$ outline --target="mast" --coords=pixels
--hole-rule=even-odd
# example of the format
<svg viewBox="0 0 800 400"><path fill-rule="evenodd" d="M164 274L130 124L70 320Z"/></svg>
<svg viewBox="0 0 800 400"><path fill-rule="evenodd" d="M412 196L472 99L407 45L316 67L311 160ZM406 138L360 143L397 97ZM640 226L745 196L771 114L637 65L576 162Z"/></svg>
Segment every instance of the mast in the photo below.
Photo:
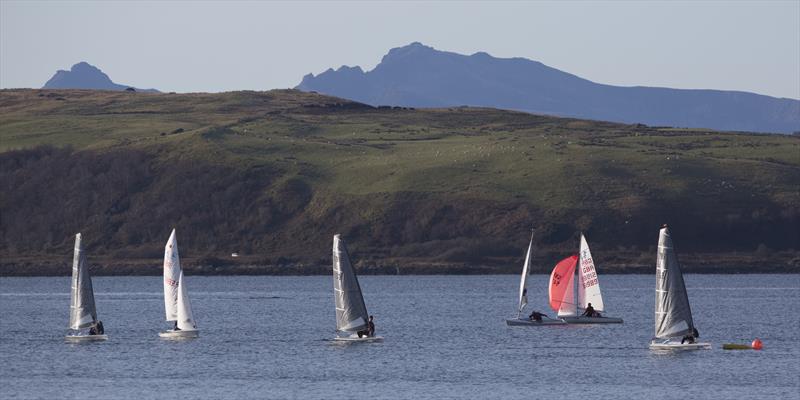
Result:
<svg viewBox="0 0 800 400"><path fill-rule="evenodd" d="M527 304L527 281L530 271L530 267L532 247L533 237L533 233L532 233L528 249L527 250L522 272L520 284L518 304L518 313L517 318L519 319L523 310Z"/></svg>

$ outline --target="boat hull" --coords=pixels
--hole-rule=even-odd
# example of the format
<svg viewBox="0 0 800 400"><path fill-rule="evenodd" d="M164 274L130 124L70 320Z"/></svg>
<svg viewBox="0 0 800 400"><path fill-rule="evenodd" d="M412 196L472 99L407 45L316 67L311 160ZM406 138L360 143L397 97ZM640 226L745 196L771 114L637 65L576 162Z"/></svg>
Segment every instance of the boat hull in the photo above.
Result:
<svg viewBox="0 0 800 400"><path fill-rule="evenodd" d="M540 321L536 321L528 319L507 319L506 321L507 325L512 326L539 326L560 325L564 325L567 323L561 319L551 319L545 318Z"/></svg>
<svg viewBox="0 0 800 400"><path fill-rule="evenodd" d="M585 317L579 316L577 317L574 316L570 317L561 317L566 323L571 324L618 324L623 323L623 319L619 318L609 317Z"/></svg>
<svg viewBox="0 0 800 400"><path fill-rule="evenodd" d="M181 330L177 331L173 330L169 330L164 332L159 332L159 337L167 339L184 339L195 338L199 337L199 331L195 330Z"/></svg>
<svg viewBox="0 0 800 400"><path fill-rule="evenodd" d="M339 342L381 342L385 339L382 336L364 337L359 338L357 335L353 337L335 337L332 341Z"/></svg>
<svg viewBox="0 0 800 400"><path fill-rule="evenodd" d="M710 343L698 342L700 343L686 343L674 342L668 341L670 342L651 342L649 346L650 350L660 350L679 351L702 350L710 350L712 347Z"/></svg>
<svg viewBox="0 0 800 400"><path fill-rule="evenodd" d="M99 341L103 341L108 339L108 335L102 334L104 335L66 335L65 340L69 342L84 342Z"/></svg>

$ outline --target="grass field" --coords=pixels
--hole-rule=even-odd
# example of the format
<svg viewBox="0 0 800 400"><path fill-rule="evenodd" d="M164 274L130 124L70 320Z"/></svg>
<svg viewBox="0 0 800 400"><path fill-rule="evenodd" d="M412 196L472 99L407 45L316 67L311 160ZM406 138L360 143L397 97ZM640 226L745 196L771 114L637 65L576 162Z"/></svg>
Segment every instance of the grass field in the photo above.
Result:
<svg viewBox="0 0 800 400"><path fill-rule="evenodd" d="M4 158L2 181L7 194L1 202L3 251L10 259L23 254L53 255L68 252L71 232L88 229L97 233L91 241L98 254L144 257L157 253L171 226L178 226L183 245L197 255L213 257L241 248L270 262L280 258L299 263L325 263L332 233L343 232L363 259L379 262L515 263L520 257L532 227L544 265L552 255L574 250L579 231L586 232L594 248L639 256L652 249L661 222L672 224L679 244L691 252L753 252L759 247L792 254L800 248L800 137L662 128L560 118L481 108L417 109L378 109L336 98L290 90L212 94L159 94L68 90L4 90L0 92L0 156ZM135 152L143 179L123 178L114 190L100 187L104 171L89 172L82 190L50 186L47 180L69 181L69 173L103 154L120 161ZM58 205L38 198L59 198L66 201L83 196L97 197L84 204L93 210L77 212L86 218L64 217L46 207ZM70 146L67 168L57 167L54 156L24 154L39 145ZM31 229L24 215L39 214L48 228ZM36 173L42 187L26 188L21 177ZM113 171L133 169L105 160ZM178 199L192 207L161 205ZM129 203L123 211L113 211L116 203ZM32 235L14 235L21 229L29 229ZM52 240L35 239L47 231ZM204 198L189 196L194 187Z"/></svg>

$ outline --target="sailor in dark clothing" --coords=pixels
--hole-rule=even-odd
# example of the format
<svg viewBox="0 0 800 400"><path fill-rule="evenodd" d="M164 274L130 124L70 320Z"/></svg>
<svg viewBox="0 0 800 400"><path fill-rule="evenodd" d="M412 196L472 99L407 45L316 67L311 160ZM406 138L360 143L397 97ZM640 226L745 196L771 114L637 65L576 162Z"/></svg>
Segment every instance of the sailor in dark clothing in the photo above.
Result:
<svg viewBox="0 0 800 400"><path fill-rule="evenodd" d="M589 317L601 317L600 313L596 311L595 310L592 306L591 303L588 303L587 307L582 315L582 316Z"/></svg>
<svg viewBox="0 0 800 400"><path fill-rule="evenodd" d="M359 338L366 337L373 337L374 335L375 330L375 326L373 322L373 316L369 316L368 324L367 329L358 331L356 332Z"/></svg>
<svg viewBox="0 0 800 400"><path fill-rule="evenodd" d="M686 343L687 341L690 345L691 344L695 343L697 337L698 339L699 337L699 333L697 329L693 327L693 331L692 334L687 335L682 338L681 343L682 344Z"/></svg>
<svg viewBox="0 0 800 400"><path fill-rule="evenodd" d="M102 322L103 321L97 321L90 329L89 331L89 335L103 335L104 333L104 328Z"/></svg>
<svg viewBox="0 0 800 400"><path fill-rule="evenodd" d="M179 331L181 330L178 326L178 324L177 319L174 324L174 326L173 330L175 331Z"/></svg>
<svg viewBox="0 0 800 400"><path fill-rule="evenodd" d="M529 319L538 322L542 322L542 316L550 318L545 314L541 313L537 311L534 311L530 314Z"/></svg>

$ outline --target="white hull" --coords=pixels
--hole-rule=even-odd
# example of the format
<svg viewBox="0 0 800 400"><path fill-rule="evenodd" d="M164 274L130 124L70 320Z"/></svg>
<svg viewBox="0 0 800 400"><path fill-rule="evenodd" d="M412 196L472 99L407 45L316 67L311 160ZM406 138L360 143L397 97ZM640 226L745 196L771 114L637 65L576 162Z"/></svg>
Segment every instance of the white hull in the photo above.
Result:
<svg viewBox="0 0 800 400"><path fill-rule="evenodd" d="M102 335L66 335L64 340L71 342L81 342L96 341L100 341L107 340L108 336L104 334Z"/></svg>
<svg viewBox="0 0 800 400"><path fill-rule="evenodd" d="M169 330L164 332L159 332L159 337L163 338L172 339L197 338L199 335L199 331L195 330L181 330L177 331L173 330Z"/></svg>
<svg viewBox="0 0 800 400"><path fill-rule="evenodd" d="M561 317L566 323L571 324L604 324L623 323L623 320L621 318L607 317L590 317L573 316L569 317Z"/></svg>
<svg viewBox="0 0 800 400"><path fill-rule="evenodd" d="M381 336L367 337L363 337L359 338L358 336L352 336L348 337L337 337L333 339L333 341L340 342L381 342L385 339Z"/></svg>
<svg viewBox="0 0 800 400"><path fill-rule="evenodd" d="M507 325L512 326L535 326L558 325L564 325L567 323L561 319L555 319L543 318L542 321L536 321L528 319L507 319L506 321Z"/></svg>
<svg viewBox="0 0 800 400"><path fill-rule="evenodd" d="M712 347L710 343L704 343L700 342L696 343L684 343L669 341L665 341L657 342L655 341L650 343L649 348L652 350L666 350L675 351L698 350L710 350Z"/></svg>

